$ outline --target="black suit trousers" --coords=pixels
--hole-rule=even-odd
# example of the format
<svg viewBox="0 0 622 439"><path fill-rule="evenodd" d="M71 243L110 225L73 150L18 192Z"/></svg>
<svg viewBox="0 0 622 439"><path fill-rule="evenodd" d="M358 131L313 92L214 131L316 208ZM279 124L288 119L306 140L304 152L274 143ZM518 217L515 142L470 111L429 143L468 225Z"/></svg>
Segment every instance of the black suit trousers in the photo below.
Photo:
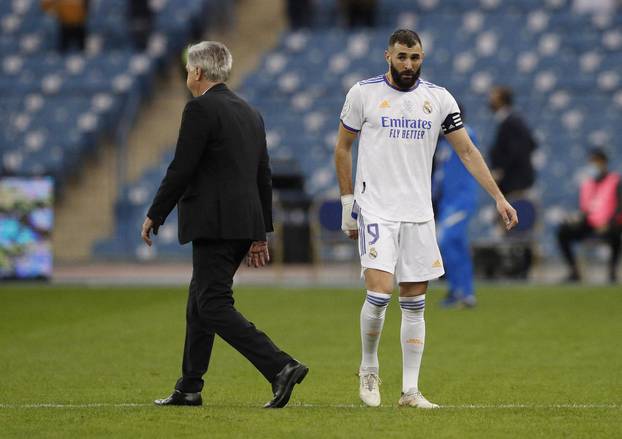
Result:
<svg viewBox="0 0 622 439"><path fill-rule="evenodd" d="M265 333L259 330L240 313L235 309L232 288L233 276L250 248L251 240L220 240L193 240L193 276L190 284L187 308L187 325L181 377L176 384L176 389L185 392L200 392L203 387L203 376L208 369L215 335L218 335L250 361L270 383L276 375L292 358L276 346Z"/></svg>

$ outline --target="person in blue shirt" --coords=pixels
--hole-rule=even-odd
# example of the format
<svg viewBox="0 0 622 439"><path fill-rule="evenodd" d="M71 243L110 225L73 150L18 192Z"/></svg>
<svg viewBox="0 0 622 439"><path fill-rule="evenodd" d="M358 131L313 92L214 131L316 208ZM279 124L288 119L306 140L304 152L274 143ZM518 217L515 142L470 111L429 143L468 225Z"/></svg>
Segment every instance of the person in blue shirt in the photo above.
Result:
<svg viewBox="0 0 622 439"><path fill-rule="evenodd" d="M449 291L443 302L444 306L461 305L467 307L473 307L476 303L473 282L473 268L468 236L468 228L469 222L477 206L476 181L463 165L459 157L443 135L438 142L435 158L435 170L433 178L433 196L437 210L437 222L440 248L443 259ZM465 124L469 136L475 145L479 147L479 143L473 129ZM461 112L464 119L464 112L461 107Z"/></svg>

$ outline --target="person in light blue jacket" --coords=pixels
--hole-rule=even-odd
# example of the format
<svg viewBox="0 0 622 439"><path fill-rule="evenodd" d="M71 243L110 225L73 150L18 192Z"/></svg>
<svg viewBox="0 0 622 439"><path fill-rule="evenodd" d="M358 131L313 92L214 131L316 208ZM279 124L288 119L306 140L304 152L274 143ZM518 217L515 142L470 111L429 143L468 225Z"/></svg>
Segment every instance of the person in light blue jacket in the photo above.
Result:
<svg viewBox="0 0 622 439"><path fill-rule="evenodd" d="M463 165L459 157L444 136L439 139L435 157L435 172L433 178L433 195L436 202L439 245L444 263L449 290L447 296L443 302L443 306L450 306L461 305L467 307L473 307L476 303L473 281L473 267L468 235L469 222L477 207L476 181ZM473 129L469 126L465 125L469 136L479 148L479 143Z"/></svg>

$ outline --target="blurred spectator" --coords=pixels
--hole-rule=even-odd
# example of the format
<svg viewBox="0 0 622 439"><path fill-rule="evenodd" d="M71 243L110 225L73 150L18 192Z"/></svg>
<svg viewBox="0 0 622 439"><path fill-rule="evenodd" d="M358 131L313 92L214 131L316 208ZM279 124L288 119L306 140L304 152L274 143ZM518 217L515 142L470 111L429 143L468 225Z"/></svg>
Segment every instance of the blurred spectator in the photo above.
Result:
<svg viewBox="0 0 622 439"><path fill-rule="evenodd" d="M602 149L594 149L589 153L588 178L581 184L579 198L579 213L568 219L560 225L557 236L560 248L570 270L568 281L580 281L580 275L571 246L573 242L582 240L591 237L595 237L608 242L611 250L609 265L609 282L617 282L616 269L620 251L622 228L622 188L620 174L608 171L608 158Z"/></svg>
<svg viewBox="0 0 622 439"><path fill-rule="evenodd" d="M342 15L345 19L347 27L372 27L376 24L377 0L338 0Z"/></svg>
<svg viewBox="0 0 622 439"><path fill-rule="evenodd" d="M433 178L433 195L436 201L439 244L448 282L448 293L442 305L447 306L461 305L472 308L476 303L473 282L473 267L468 235L469 222L477 206L477 185L472 175L468 172L458 156L445 137L440 137L435 156L435 170ZM469 136L476 146L479 146L475 133L471 127L465 125ZM464 112L460 106L463 120Z"/></svg>
<svg viewBox="0 0 622 439"><path fill-rule="evenodd" d="M59 22L60 30L59 50L63 53L67 52L72 46L76 46L80 51L84 51L86 36L86 24L88 16L88 12L89 0L41 0L41 6L44 11L55 16Z"/></svg>
<svg viewBox="0 0 622 439"><path fill-rule="evenodd" d="M128 0L127 6L128 10L128 21L130 32L135 48L143 52L147 47L152 30L154 15L149 3L149 0Z"/></svg>
<svg viewBox="0 0 622 439"><path fill-rule="evenodd" d="M313 20L314 11L313 4L313 0L287 0L286 5L286 10L289 23L290 29L294 30L311 27Z"/></svg>
<svg viewBox="0 0 622 439"><path fill-rule="evenodd" d="M492 89L489 96L489 105L494 114L495 118L499 123L493 144L490 150L491 169L494 177L503 193L510 199L520 196L522 191L529 189L533 185L535 178L531 157L537 146L529 129L523 120L513 109L513 92L509 87L497 86Z"/></svg>

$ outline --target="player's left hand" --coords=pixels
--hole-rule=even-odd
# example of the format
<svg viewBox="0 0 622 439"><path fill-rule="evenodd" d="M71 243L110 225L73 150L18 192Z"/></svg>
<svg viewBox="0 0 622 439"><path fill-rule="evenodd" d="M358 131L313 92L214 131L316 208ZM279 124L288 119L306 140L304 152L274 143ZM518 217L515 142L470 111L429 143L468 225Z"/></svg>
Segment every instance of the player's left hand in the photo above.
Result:
<svg viewBox="0 0 622 439"><path fill-rule="evenodd" d="M516 211L505 198L499 199L496 204L496 208L502 219L506 230L510 230L518 224L518 217Z"/></svg>
<svg viewBox="0 0 622 439"><path fill-rule="evenodd" d="M149 234L153 231L153 235L157 235L158 231L158 226L148 217L146 217L141 230L141 236L143 240L148 246L152 246L152 240Z"/></svg>
<svg viewBox="0 0 622 439"><path fill-rule="evenodd" d="M246 258L247 266L257 268L265 266L270 260L270 258L267 241L256 241L252 243Z"/></svg>

